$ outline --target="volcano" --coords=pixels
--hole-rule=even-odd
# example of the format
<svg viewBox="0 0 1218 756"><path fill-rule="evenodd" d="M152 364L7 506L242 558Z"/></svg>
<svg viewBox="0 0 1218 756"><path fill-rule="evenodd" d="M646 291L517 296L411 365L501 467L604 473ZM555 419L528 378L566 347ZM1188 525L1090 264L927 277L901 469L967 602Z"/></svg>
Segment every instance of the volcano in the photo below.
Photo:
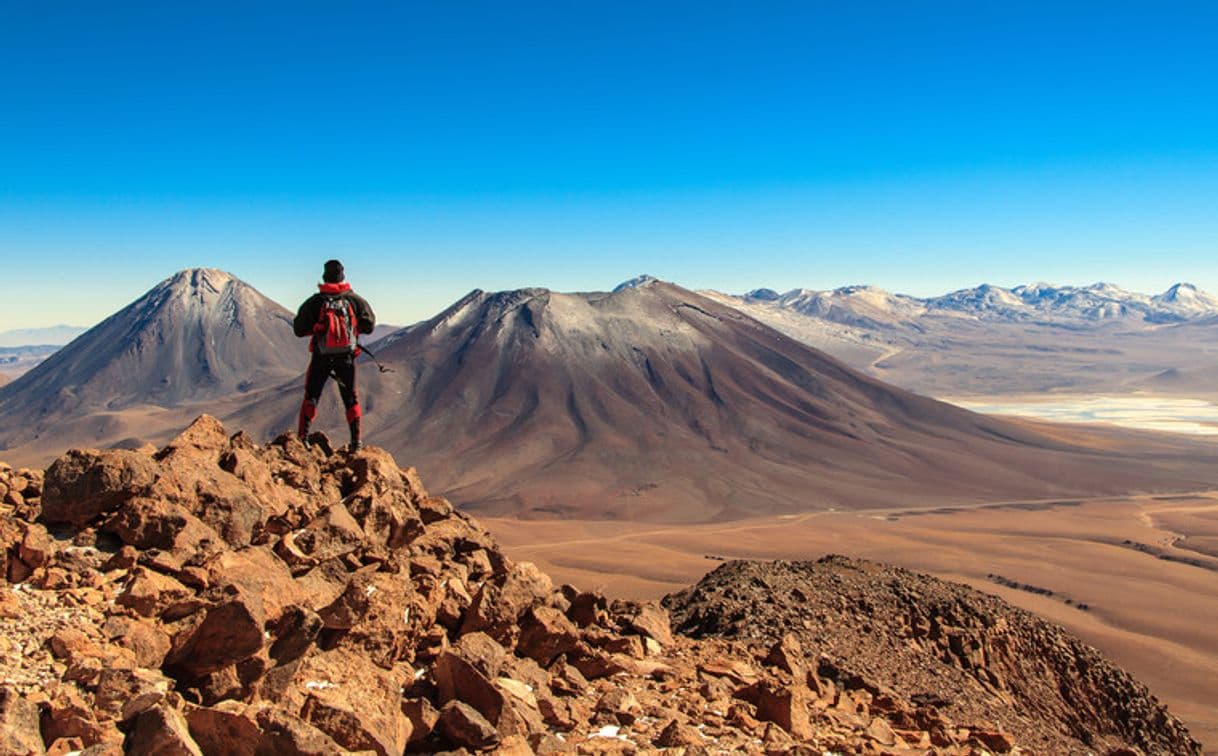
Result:
<svg viewBox="0 0 1218 756"><path fill-rule="evenodd" d="M83 439L73 436L87 418L107 419L85 437L90 442L106 441L112 434L103 428L117 425L115 413L141 408L171 408L225 397L275 385L302 372L302 349L291 329L292 313L232 275L215 269L188 269L167 278L131 304L83 334L24 375L0 389L0 449L54 436L62 437L65 443L80 443Z"/></svg>
<svg viewBox="0 0 1218 756"><path fill-rule="evenodd" d="M649 281L610 293L559 293L537 288L495 293L474 291L430 320L381 340L377 356L393 373L361 372L366 439L413 463L453 500L481 514L691 522L853 507L913 506L1198 487L1214 482L1214 448L1161 436L1053 428L990 418L884 384L711 299L668 283ZM271 434L292 426L300 395L300 387L286 384L231 416L234 422ZM320 421L343 439L342 414L332 388L323 401Z"/></svg>

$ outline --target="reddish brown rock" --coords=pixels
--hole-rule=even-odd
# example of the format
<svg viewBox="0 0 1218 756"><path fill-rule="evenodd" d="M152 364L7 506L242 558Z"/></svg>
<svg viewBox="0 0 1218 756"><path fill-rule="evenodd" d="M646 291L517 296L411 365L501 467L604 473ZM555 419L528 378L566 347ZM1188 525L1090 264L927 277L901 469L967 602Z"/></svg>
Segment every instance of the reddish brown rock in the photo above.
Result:
<svg viewBox="0 0 1218 756"><path fill-rule="evenodd" d="M190 563L201 563L223 551L224 541L217 533L180 505L162 499L142 497L130 498L102 525L102 529L119 537L124 543L145 551L156 550L156 562L164 570L178 570Z"/></svg>
<svg viewBox="0 0 1218 756"><path fill-rule="evenodd" d="M225 754L229 756L255 756L262 734L259 725L246 713L248 705L235 701L223 701L211 707L188 706L185 715L191 736L205 754Z"/></svg>
<svg viewBox="0 0 1218 756"><path fill-rule="evenodd" d="M519 633L518 620L521 614L533 605L546 602L552 588L552 581L532 563L523 562L512 565L507 572L483 583L466 615L461 630L462 634L483 631L505 645L513 645Z"/></svg>
<svg viewBox="0 0 1218 756"><path fill-rule="evenodd" d="M453 516L454 511L452 505L448 500L441 497L424 496L419 500L417 506L422 520L426 526Z"/></svg>
<svg viewBox="0 0 1218 756"><path fill-rule="evenodd" d="M38 568L47 564L56 550L54 543L44 527L21 522L26 531L18 548L17 555L19 559L31 568Z"/></svg>
<svg viewBox="0 0 1218 756"><path fill-rule="evenodd" d="M184 629L173 641L173 648L166 660L166 667L180 674L197 677L208 674L250 657L263 647L265 617L261 603L257 596L240 589L234 589L205 611L203 618L198 624Z"/></svg>
<svg viewBox="0 0 1218 756"><path fill-rule="evenodd" d="M633 660L619 655L613 655L596 648L592 647L581 641L580 645L572 652L567 655L568 664L573 667L585 678L590 680L603 678L629 671L633 668Z"/></svg>
<svg viewBox="0 0 1218 756"><path fill-rule="evenodd" d="M873 717L864 734L881 745L886 746L894 746L901 740L888 721L882 717Z"/></svg>
<svg viewBox="0 0 1218 756"><path fill-rule="evenodd" d="M132 730L125 742L125 752L133 756L202 756L202 752L189 733L189 727L184 717L177 711L166 706L160 705L146 710L137 717Z"/></svg>
<svg viewBox="0 0 1218 756"><path fill-rule="evenodd" d="M757 718L763 721L773 722L797 739L804 740L811 738L814 733L810 722L808 708L810 696L806 688L802 684L782 685L766 682L757 686Z"/></svg>
<svg viewBox="0 0 1218 756"><path fill-rule="evenodd" d="M468 568L469 576L472 580L479 580L490 576L494 571L491 560L486 549L477 549L460 556L460 561Z"/></svg>
<svg viewBox="0 0 1218 756"><path fill-rule="evenodd" d="M149 668L159 668L171 646L170 638L155 625L120 616L108 618L102 630L109 640L132 652L137 666Z"/></svg>
<svg viewBox="0 0 1218 756"><path fill-rule="evenodd" d="M631 725L637 720L641 713L641 705L635 696L629 692L620 688L615 688L608 691L598 699L594 708L597 713L605 715L619 725Z"/></svg>
<svg viewBox="0 0 1218 756"><path fill-rule="evenodd" d="M244 697L244 685L236 665L231 665L205 675L193 681L193 685L197 688L203 704L212 705L227 699L235 699Z"/></svg>
<svg viewBox="0 0 1218 756"><path fill-rule="evenodd" d="M410 720L403 715L398 716L390 729L386 730L361 706L359 701L352 702L348 701L336 702L332 698L318 696L309 698L302 713L304 719L329 736L342 747L352 751L371 751L383 756L403 753L408 742L411 730Z"/></svg>
<svg viewBox="0 0 1218 756"><path fill-rule="evenodd" d="M126 500L144 490L153 483L159 472L156 463L144 455L124 450L72 450L56 460L47 471L43 490L41 518L46 522L65 523L82 526L116 509Z"/></svg>
<svg viewBox="0 0 1218 756"><path fill-rule="evenodd" d="M792 675L795 680L803 680L807 673L807 666L804 656L802 647L797 637L791 633L787 633L771 647L766 662L783 670Z"/></svg>
<svg viewBox="0 0 1218 756"><path fill-rule="evenodd" d="M749 685L755 683L760 679L755 668L743 661L731 659L718 659L699 664L698 671L710 676L727 678L741 685Z"/></svg>
<svg viewBox="0 0 1218 756"><path fill-rule="evenodd" d="M529 735L545 731L545 724L534 689L527 684L511 678L500 676L492 682L504 698L504 705L497 721L492 720L503 735L512 734Z"/></svg>
<svg viewBox="0 0 1218 756"><path fill-rule="evenodd" d="M122 591L115 599L117 604L131 609L141 616L154 618L171 605L183 600L194 597L194 592L172 577L144 568L138 567L131 572Z"/></svg>
<svg viewBox="0 0 1218 756"><path fill-rule="evenodd" d="M294 606L283 612L277 623L274 634L274 641L269 651L270 656L279 664L285 664L302 656L310 647L322 629L324 624L318 615L306 607Z"/></svg>
<svg viewBox="0 0 1218 756"><path fill-rule="evenodd" d="M769 722L765 729L762 740L767 754L787 754L795 749L795 741L787 730L775 723Z"/></svg>
<svg viewBox="0 0 1218 756"><path fill-rule="evenodd" d="M295 756L340 756L349 753L321 731L298 717L276 708L271 702L252 706L246 713L253 716L262 733L256 752L260 754L291 754Z"/></svg>
<svg viewBox="0 0 1218 756"><path fill-rule="evenodd" d="M439 719L439 712L433 703L428 698L419 697L404 699L402 703L402 711L411 724L411 733L409 741L415 743L428 737L434 729Z"/></svg>
<svg viewBox="0 0 1218 756"><path fill-rule="evenodd" d="M351 616L349 625L339 641L339 646L357 649L376 664L387 669L401 661L413 661L415 654L415 641L421 628L427 626L420 600L415 594L412 583L401 575L370 566L368 573L358 573L335 606L359 605L359 612ZM327 626L348 623L338 619L327 607L318 614Z"/></svg>
<svg viewBox="0 0 1218 756"><path fill-rule="evenodd" d="M516 644L517 651L533 659L543 666L548 666L560 655L574 651L579 645L579 631L571 621L559 610L544 606L536 606L527 610L520 621L520 636Z"/></svg>
<svg viewBox="0 0 1218 756"><path fill-rule="evenodd" d="M381 754L399 754L404 751L411 732L411 722L401 711L402 689L405 683L404 674L387 671L378 667L362 655L346 650L336 649L303 659L295 676L295 686L288 700L302 700L301 717L343 747L353 750L371 750Z"/></svg>
<svg viewBox="0 0 1218 756"><path fill-rule="evenodd" d="M34 646L56 680L30 700L44 710L41 735L58 748L158 748L239 754L427 751L454 748L510 753L550 752L625 753L664 747L692 754L715 752L902 752L908 748L994 752L1005 735L967 726L927 705L918 708L899 692L847 668L843 659L821 657L801 676L803 650L780 634L790 628L825 633L820 617L837 604L803 614L802 586L753 580L729 584L724 590L749 599L744 612L710 613L701 593L693 610L673 609L684 627L741 632L775 646L713 639L698 641L670 633L667 614L653 605L613 600L565 586L558 592L532 565L513 565L477 523L426 494L413 472L399 469L384 452L337 453L320 443L307 450L290 434L265 447L241 435L227 440L220 425L207 418L156 455L151 484L129 492L89 524L54 540L22 518L36 503L29 485L0 470L0 484L24 497L26 511L0 507L0 548L7 572L28 585L0 593L0 618L22 618L48 609L59 631ZM988 687L1021 677L989 668L1011 652L1009 622L980 623L959 605L940 605L928 614L915 603L886 638L917 643ZM884 607L869 594L846 600L842 611L875 624ZM1095 730L1097 752L1121 746L1115 736ZM850 655L813 634L802 639L827 653ZM0 658L31 647L0 636ZM1144 742L1192 742L1165 739L1166 726ZM1031 720L969 716L968 722ZM795 625L770 620L790 609ZM1054 752L1043 739L1022 747ZM1075 687L1077 701L1092 701L1086 688ZM619 727L624 740L595 733ZM170 712L185 713L186 734Z"/></svg>
<svg viewBox="0 0 1218 756"><path fill-rule="evenodd" d="M993 752L1002 754L1011 752L1014 748L1015 744L1011 736L1007 733L997 730L973 729L970 734L971 737L976 739L982 743L986 748Z"/></svg>
<svg viewBox="0 0 1218 756"><path fill-rule="evenodd" d="M40 727L40 712L38 707L8 684L0 686L0 753L13 754L44 754L44 747Z"/></svg>
<svg viewBox="0 0 1218 756"><path fill-rule="evenodd" d="M57 630L51 637L48 642L51 651L56 657L70 662L83 657L101 658L105 653L95 640L81 631L70 627Z"/></svg>
<svg viewBox="0 0 1218 756"><path fill-rule="evenodd" d="M607 611L608 603L604 597L596 593L586 592L580 592L569 586L563 587L570 589L568 616L580 627L597 626L606 624L608 615Z"/></svg>
<svg viewBox="0 0 1218 756"><path fill-rule="evenodd" d="M351 575L342 593L329 605L319 610L318 614L326 628L334 630L349 630L368 612L371 595L376 589L374 583L376 567L367 567Z"/></svg>
<svg viewBox="0 0 1218 756"><path fill-rule="evenodd" d="M535 756L535 752L526 738L522 735L510 735L503 738L500 743L496 746L492 752L492 756Z"/></svg>
<svg viewBox="0 0 1218 756"><path fill-rule="evenodd" d="M228 447L229 441L226 430L217 419L207 414L202 414L156 454L158 460L173 463L175 457L201 457L217 463L220 452Z"/></svg>
<svg viewBox="0 0 1218 756"><path fill-rule="evenodd" d="M164 701L173 682L161 674L145 669L111 669L101 671L95 692L95 705L98 716L121 722L125 722Z"/></svg>
<svg viewBox="0 0 1218 756"><path fill-rule="evenodd" d="M579 719L572 707L569 699L552 696L538 696L538 708L544 723L555 729L565 732L574 729L579 723Z"/></svg>
<svg viewBox="0 0 1218 756"><path fill-rule="evenodd" d="M275 483L270 467L264 462L252 448L234 447L222 453L219 462L220 468L237 478L255 497L262 508L265 519L283 518L288 513L291 503L297 498Z"/></svg>
<svg viewBox="0 0 1218 756"><path fill-rule="evenodd" d="M407 491L392 489L378 493L370 491L371 486L365 486L346 498L346 505L353 516L361 523L366 541L370 545L396 549L407 545L424 532L424 525Z"/></svg>
<svg viewBox="0 0 1218 756"><path fill-rule="evenodd" d="M274 550L296 572L348 554L359 548L364 542L364 535L361 527L343 504L337 503L327 508L321 515L311 521L305 528L285 534Z"/></svg>
<svg viewBox="0 0 1218 756"><path fill-rule="evenodd" d="M206 585L220 590L230 587L238 587L258 596L261 602L268 622L275 622L288 606L296 604L306 605L310 598L292 576L290 571L268 546L244 548L236 552L228 551L207 563Z"/></svg>
<svg viewBox="0 0 1218 756"><path fill-rule="evenodd" d="M341 558L336 558L321 563L294 578L297 591L303 598L301 603L314 611L319 611L335 601L346 589L351 578L351 566Z"/></svg>
<svg viewBox="0 0 1218 756"><path fill-rule="evenodd" d="M551 685L554 691L566 695L575 696L582 695L589 687L589 681L577 668L570 664L561 661L550 667L551 679Z"/></svg>
<svg viewBox="0 0 1218 756"><path fill-rule="evenodd" d="M437 730L448 742L457 747L479 750L490 748L500 742L500 736L497 730L473 707L459 700L453 700L445 704L441 711L437 726Z"/></svg>
<svg viewBox="0 0 1218 756"><path fill-rule="evenodd" d="M704 739L695 728L672 718L662 730L657 738L653 741L654 745L665 748L683 748L693 746L699 746L704 743Z"/></svg>
<svg viewBox="0 0 1218 756"><path fill-rule="evenodd" d="M152 488L153 493L169 497L174 495L163 491L171 485L178 487L180 500L205 524L217 533L234 549L248 546L264 524L268 513L257 497L238 479L225 471L213 467L191 474L176 471L170 476L163 475Z"/></svg>
<svg viewBox="0 0 1218 756"><path fill-rule="evenodd" d="M630 629L654 640L665 647L672 645L673 639L668 612L662 607L654 603L647 602L636 604L631 604L625 612L625 626Z"/></svg>
<svg viewBox="0 0 1218 756"><path fill-rule="evenodd" d="M502 652L500 648L500 659L491 661L486 654L465 649L454 646L437 658L432 670L438 692L437 702L442 705L454 700L463 701L479 711L488 721L497 722L503 714L504 696L491 682L501 665Z"/></svg>
<svg viewBox="0 0 1218 756"><path fill-rule="evenodd" d="M62 685L57 687L43 704L42 734L45 741L53 741L59 738L68 738L79 737L88 745L104 742L122 742L122 735L112 723L104 724L98 722L91 702L87 700L74 685Z"/></svg>
<svg viewBox="0 0 1218 756"><path fill-rule="evenodd" d="M47 756L67 756L70 754L78 754L86 750L82 738L74 737L72 738L59 738L53 741L46 749Z"/></svg>

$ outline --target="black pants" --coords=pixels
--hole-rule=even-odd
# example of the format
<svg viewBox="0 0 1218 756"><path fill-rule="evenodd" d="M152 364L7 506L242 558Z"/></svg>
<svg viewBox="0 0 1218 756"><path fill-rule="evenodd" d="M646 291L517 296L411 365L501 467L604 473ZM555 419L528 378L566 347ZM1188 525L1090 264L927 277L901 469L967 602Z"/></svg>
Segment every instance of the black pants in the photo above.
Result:
<svg viewBox="0 0 1218 756"><path fill-rule="evenodd" d="M327 380L332 377L336 378L343 403L346 410L346 419L351 428L353 441L358 439L359 420L362 414L358 399L358 393L356 383L356 354L350 353L327 355L314 352L306 373L305 397L301 408L299 420L299 431L302 436L306 434L309 426L316 415L316 407Z"/></svg>

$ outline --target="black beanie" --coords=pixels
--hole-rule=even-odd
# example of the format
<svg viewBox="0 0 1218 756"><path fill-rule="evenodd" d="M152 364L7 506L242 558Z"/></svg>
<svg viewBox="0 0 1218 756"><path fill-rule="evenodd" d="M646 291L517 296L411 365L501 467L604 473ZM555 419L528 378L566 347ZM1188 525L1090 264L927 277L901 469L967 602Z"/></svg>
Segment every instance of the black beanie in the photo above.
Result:
<svg viewBox="0 0 1218 756"><path fill-rule="evenodd" d="M324 265L323 282L328 283L341 283L344 279L344 269L342 263L335 258L326 262Z"/></svg>

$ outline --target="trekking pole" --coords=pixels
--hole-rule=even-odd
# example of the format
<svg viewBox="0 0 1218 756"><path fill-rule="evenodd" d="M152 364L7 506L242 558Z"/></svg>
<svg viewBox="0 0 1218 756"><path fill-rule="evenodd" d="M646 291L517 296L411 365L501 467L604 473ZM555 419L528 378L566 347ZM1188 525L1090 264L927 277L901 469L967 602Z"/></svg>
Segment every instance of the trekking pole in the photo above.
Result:
<svg viewBox="0 0 1218 756"><path fill-rule="evenodd" d="M358 347L362 353L366 353L373 362L381 373L394 372L392 368L389 368L380 363L375 354L364 345L360 344Z"/></svg>

